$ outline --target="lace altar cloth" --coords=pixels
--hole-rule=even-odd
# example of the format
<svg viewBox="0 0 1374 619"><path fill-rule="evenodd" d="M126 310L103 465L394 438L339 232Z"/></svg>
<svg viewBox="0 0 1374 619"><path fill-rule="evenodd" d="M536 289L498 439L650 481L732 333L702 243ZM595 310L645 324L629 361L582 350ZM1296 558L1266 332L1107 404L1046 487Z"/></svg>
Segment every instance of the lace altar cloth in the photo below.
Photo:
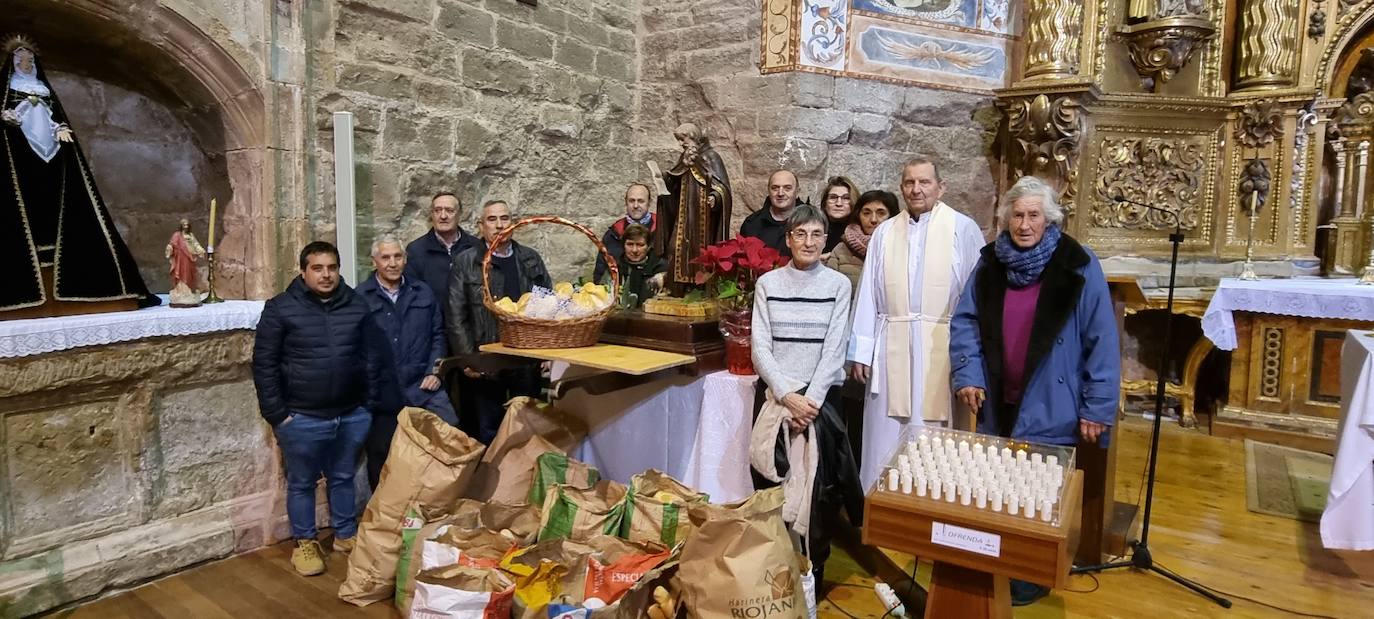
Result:
<svg viewBox="0 0 1374 619"><path fill-rule="evenodd" d="M1247 281L1233 278L1222 279L1202 318L1203 333L1221 350L1234 350L1237 346L1233 312L1238 311L1316 318L1374 321L1374 286L1360 285L1353 279L1336 280L1317 278L1302 278Z"/></svg>
<svg viewBox="0 0 1374 619"><path fill-rule="evenodd" d="M131 311L7 321L0 321L0 358L13 358L37 355L88 346L102 345L165 336L182 336L242 329L255 329L263 307L264 301L231 301L192 308L171 308L163 294L163 305Z"/></svg>

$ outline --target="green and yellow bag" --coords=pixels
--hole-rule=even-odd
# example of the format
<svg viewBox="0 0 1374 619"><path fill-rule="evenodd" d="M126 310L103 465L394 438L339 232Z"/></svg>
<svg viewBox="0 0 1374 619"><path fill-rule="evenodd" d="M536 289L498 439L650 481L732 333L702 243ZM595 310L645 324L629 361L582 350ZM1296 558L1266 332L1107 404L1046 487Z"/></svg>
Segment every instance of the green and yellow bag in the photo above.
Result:
<svg viewBox="0 0 1374 619"><path fill-rule="evenodd" d="M602 480L591 488L583 489L564 484L556 484L550 488L543 504L538 541L543 542L550 539L567 538L577 541L585 541L597 535L618 535L621 531L625 505L626 487L611 480Z"/></svg>
<svg viewBox="0 0 1374 619"><path fill-rule="evenodd" d="M631 541L659 543L671 548L686 539L692 528L688 512L688 506L709 503L708 495L696 491L661 471L652 469L632 477L627 495L620 536Z"/></svg>
<svg viewBox="0 0 1374 619"><path fill-rule="evenodd" d="M551 451L537 456L527 501L531 505L543 505L549 485L564 484L579 488L591 488L601 479L598 470L561 452Z"/></svg>

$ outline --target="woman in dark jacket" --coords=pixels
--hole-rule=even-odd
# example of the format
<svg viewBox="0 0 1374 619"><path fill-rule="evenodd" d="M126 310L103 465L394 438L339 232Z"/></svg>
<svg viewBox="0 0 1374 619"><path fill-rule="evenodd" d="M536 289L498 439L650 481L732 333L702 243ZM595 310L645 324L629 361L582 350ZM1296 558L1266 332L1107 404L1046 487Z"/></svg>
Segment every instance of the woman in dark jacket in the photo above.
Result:
<svg viewBox="0 0 1374 619"><path fill-rule="evenodd" d="M663 286L666 263L650 249L652 242L649 228L638 224L632 224L624 230L622 251L615 257L619 272L620 279L618 292L626 307L640 308L646 300L653 297Z"/></svg>
<svg viewBox="0 0 1374 619"><path fill-rule="evenodd" d="M1032 442L1066 445L1104 440L1116 417L1120 385L1120 354L1115 317L1106 279L1096 255L1059 229L1064 214L1056 202L1056 191L1037 177L1023 177L1002 197L1000 218L1003 230L994 242L987 245L951 320L952 386L960 400L978 413L978 431ZM1039 586L1013 581L1013 602L1027 604L1048 592Z"/></svg>

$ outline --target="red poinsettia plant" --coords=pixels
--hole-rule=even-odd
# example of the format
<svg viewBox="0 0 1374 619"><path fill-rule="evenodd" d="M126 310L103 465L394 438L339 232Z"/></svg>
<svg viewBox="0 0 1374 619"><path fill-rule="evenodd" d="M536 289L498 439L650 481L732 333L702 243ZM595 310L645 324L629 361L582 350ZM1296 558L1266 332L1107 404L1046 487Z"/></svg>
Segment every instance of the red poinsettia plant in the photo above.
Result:
<svg viewBox="0 0 1374 619"><path fill-rule="evenodd" d="M786 264L789 259L756 237L745 236L734 238L706 247L693 263L701 267L696 274L696 283L706 285L707 293L717 298L722 310L726 311L747 310L752 308L755 283L761 275Z"/></svg>

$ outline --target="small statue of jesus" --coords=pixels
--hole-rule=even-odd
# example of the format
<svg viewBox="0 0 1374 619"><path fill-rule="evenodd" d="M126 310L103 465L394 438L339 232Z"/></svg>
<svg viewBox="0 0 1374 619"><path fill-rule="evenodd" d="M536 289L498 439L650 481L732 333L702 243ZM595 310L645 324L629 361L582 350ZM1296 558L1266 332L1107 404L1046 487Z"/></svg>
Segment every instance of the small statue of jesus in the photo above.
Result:
<svg viewBox="0 0 1374 619"><path fill-rule="evenodd" d="M172 307L198 307L201 303L200 293L197 288L198 280L197 260L207 254L191 232L188 220L183 218L178 229L172 235L163 255L169 260L172 288L169 295Z"/></svg>

